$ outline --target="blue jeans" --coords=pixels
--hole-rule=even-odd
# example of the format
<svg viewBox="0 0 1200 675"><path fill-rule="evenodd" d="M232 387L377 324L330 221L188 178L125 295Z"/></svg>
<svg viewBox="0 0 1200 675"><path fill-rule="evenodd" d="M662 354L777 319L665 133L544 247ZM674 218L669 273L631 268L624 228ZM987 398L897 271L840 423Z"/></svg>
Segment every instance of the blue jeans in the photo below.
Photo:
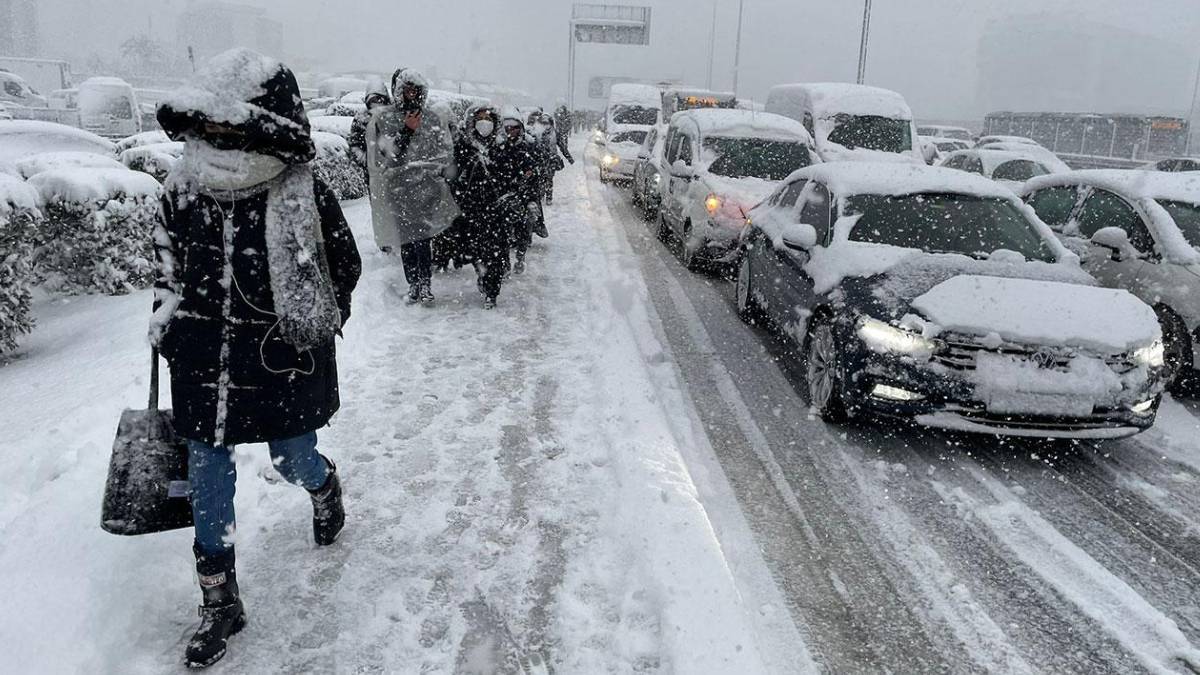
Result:
<svg viewBox="0 0 1200 675"><path fill-rule="evenodd" d="M226 538L235 528L234 498L236 478L236 466L232 456L232 449L189 440L189 476L192 506L195 524L195 543L202 553L216 555L232 549L233 544ZM274 466L287 481L311 491L320 489L325 485L330 472L330 464L316 451L317 439L316 431L295 438L273 441L268 444Z"/></svg>

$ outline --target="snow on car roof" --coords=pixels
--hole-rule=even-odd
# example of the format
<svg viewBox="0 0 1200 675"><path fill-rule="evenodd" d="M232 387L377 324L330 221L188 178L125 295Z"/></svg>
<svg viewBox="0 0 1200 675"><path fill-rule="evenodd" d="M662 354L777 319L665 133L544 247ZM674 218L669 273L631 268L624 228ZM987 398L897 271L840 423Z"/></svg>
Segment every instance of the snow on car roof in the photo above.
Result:
<svg viewBox="0 0 1200 675"><path fill-rule="evenodd" d="M40 202L38 191L18 178L0 172L0 215L5 215L16 209L36 209ZM6 223L6 219L0 219L0 224Z"/></svg>
<svg viewBox="0 0 1200 675"><path fill-rule="evenodd" d="M907 120L912 120L913 116L910 108L903 97L897 92L881 88L848 83L802 83L775 86L773 90L785 98L794 99L807 97L811 104L815 117L821 118L842 113L854 115L868 115Z"/></svg>
<svg viewBox="0 0 1200 675"><path fill-rule="evenodd" d="M999 184L980 175L952 169L913 164L905 164L882 162L830 162L800 169L789 177L788 184L801 179L815 179L826 185L832 192L840 197L871 194L878 195L906 195L928 193L942 193L963 194L979 197L1015 200L1013 193Z"/></svg>
<svg viewBox="0 0 1200 675"><path fill-rule="evenodd" d="M1036 177L1028 182L1023 190L1025 194L1049 187L1083 184L1108 190L1132 199L1172 200L1200 204L1200 175L1189 173L1177 173L1139 170L1098 169L1075 171L1047 176Z"/></svg>
<svg viewBox="0 0 1200 675"><path fill-rule="evenodd" d="M34 154L17 161L16 166L21 175L27 179L46 171L63 168L124 168L122 164L112 157L94 153L75 151L59 151Z"/></svg>
<svg viewBox="0 0 1200 675"><path fill-rule="evenodd" d="M729 136L761 138L766 137L778 137L803 140L808 143L812 142L811 136L800 122L777 114L734 109L698 109L675 113L672 117L672 125L688 120L697 126L702 136Z"/></svg>
<svg viewBox="0 0 1200 675"><path fill-rule="evenodd" d="M1036 141L1027 137L1007 135L986 135L979 139L979 144L992 143L1016 143L1040 146Z"/></svg>
<svg viewBox="0 0 1200 675"><path fill-rule="evenodd" d="M947 155L943 163L957 156L971 156L978 157L984 166L986 174L990 175L995 169L1006 162L1023 160L1035 162L1041 166L1044 158L1036 153L1008 149L1000 150L988 148L980 149L967 149L955 151ZM1052 167L1046 166L1047 170L1053 170Z"/></svg>
<svg viewBox="0 0 1200 675"><path fill-rule="evenodd" d="M608 102L608 106L621 105L632 105L653 108L661 108L661 95L657 86L629 83L612 84Z"/></svg>
<svg viewBox="0 0 1200 675"><path fill-rule="evenodd" d="M61 201L84 202L107 200L122 195L136 197L153 197L159 193L160 185L157 180L147 174L122 167L112 169L98 168L73 168L57 169L41 173L29 179L28 184L37 190L44 204Z"/></svg>
<svg viewBox="0 0 1200 675"><path fill-rule="evenodd" d="M113 143L94 134L77 128L51 122L31 120L0 120L0 161L14 161L30 155L48 151L61 150L73 150L94 151L99 154L113 155L114 151Z"/></svg>
<svg viewBox="0 0 1200 675"><path fill-rule="evenodd" d="M132 135L117 142L116 151L118 154L126 150L140 146L170 142L170 139L164 131L160 130L153 130Z"/></svg>

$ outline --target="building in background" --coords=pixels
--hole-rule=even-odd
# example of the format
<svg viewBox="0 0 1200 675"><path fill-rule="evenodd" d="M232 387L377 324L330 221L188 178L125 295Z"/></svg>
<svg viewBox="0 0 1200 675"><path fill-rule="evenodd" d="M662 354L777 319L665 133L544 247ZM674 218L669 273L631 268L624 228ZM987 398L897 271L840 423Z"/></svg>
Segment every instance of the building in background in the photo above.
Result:
<svg viewBox="0 0 1200 675"><path fill-rule="evenodd" d="M36 0L0 0L0 56L33 57L40 56L40 35Z"/></svg>
<svg viewBox="0 0 1200 675"><path fill-rule="evenodd" d="M283 58L283 28L282 23L268 16L264 9L231 2L205 1L192 4L183 11L178 20L177 38L182 46L192 48L197 61L202 62L219 53L234 47L246 47L277 58Z"/></svg>

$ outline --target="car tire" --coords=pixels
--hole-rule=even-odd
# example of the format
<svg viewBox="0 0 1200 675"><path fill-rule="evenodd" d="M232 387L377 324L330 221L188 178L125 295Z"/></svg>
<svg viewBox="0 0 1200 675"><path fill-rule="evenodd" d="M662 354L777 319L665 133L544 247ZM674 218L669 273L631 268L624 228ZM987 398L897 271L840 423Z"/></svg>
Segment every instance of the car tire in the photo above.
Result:
<svg viewBox="0 0 1200 675"><path fill-rule="evenodd" d="M740 258L736 283L736 299L738 316L745 323L756 326L765 324L765 314L754 298L753 278L749 252L743 252Z"/></svg>
<svg viewBox="0 0 1200 675"><path fill-rule="evenodd" d="M1194 388L1195 376L1191 367L1193 346L1185 325L1172 311L1158 306L1156 310L1162 328L1166 367L1165 375L1168 381L1168 391L1173 394L1189 394Z"/></svg>
<svg viewBox="0 0 1200 675"><path fill-rule="evenodd" d="M659 241L665 244L670 243L672 237L672 233L665 216L660 209L657 220L658 224L656 234Z"/></svg>
<svg viewBox="0 0 1200 675"><path fill-rule="evenodd" d="M848 408L844 396L844 383L841 368L841 352L831 318L820 317L814 319L809 329L804 346L804 370L806 378L806 396L810 405L824 421L836 424L844 423L849 419Z"/></svg>
<svg viewBox="0 0 1200 675"><path fill-rule="evenodd" d="M691 236L690 222L684 225L684 233L679 239L679 256L682 263L687 270L693 272L700 272L703 262L698 253L699 249L692 249L689 243Z"/></svg>

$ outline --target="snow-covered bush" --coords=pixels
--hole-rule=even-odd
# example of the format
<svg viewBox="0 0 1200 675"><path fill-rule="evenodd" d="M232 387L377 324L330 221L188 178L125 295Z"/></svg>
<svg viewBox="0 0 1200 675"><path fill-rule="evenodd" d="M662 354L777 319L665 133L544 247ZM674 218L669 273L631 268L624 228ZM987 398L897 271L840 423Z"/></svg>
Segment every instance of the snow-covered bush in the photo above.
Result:
<svg viewBox="0 0 1200 675"><path fill-rule="evenodd" d="M28 183L39 192L45 220L35 237L33 257L36 279L49 290L64 293L90 293L121 294L147 286L153 281L153 262L152 233L158 218L161 185L148 174L121 169L58 169L35 175Z"/></svg>
<svg viewBox="0 0 1200 675"><path fill-rule="evenodd" d="M366 107L365 103L345 103L340 101L333 104L326 109L326 116L347 117L352 118L360 112L365 111Z"/></svg>
<svg viewBox="0 0 1200 675"><path fill-rule="evenodd" d="M317 149L317 156L314 162L315 174L330 187L339 199L356 199L367 195L367 189L362 168L352 160L349 145L345 139L335 134L313 131L312 136Z"/></svg>
<svg viewBox="0 0 1200 675"><path fill-rule="evenodd" d="M135 134L117 142L116 147L116 152L118 155L129 149L151 145L166 143L172 141L163 130L153 130Z"/></svg>
<svg viewBox="0 0 1200 675"><path fill-rule="evenodd" d="M149 174L162 183L183 154L184 142L168 142L163 143L138 146L123 151L120 156L120 162L128 169Z"/></svg>
<svg viewBox="0 0 1200 675"><path fill-rule="evenodd" d="M30 332L33 326L30 288L33 283L32 260L34 235L40 223L41 215L38 209L38 194L34 189L12 176L0 174L0 354L14 350L20 335Z"/></svg>
<svg viewBox="0 0 1200 675"><path fill-rule="evenodd" d="M310 116L309 121L313 132L322 132L335 134L342 137L348 139L350 134L354 118L343 116L320 115L318 116Z"/></svg>

